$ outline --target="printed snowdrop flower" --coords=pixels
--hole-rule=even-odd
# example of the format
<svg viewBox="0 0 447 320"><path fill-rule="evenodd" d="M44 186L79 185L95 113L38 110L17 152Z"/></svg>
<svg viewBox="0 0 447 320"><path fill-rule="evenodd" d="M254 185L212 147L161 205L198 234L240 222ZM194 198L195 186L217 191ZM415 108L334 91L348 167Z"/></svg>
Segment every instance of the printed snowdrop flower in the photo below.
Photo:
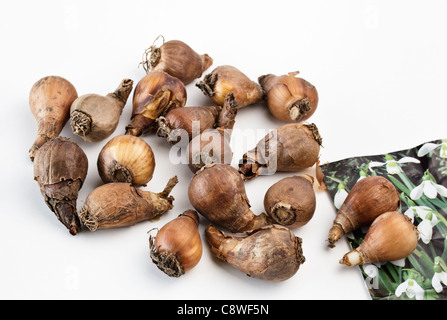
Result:
<svg viewBox="0 0 447 320"><path fill-rule="evenodd" d="M429 219L424 219L419 223L417 228L419 232L418 237L426 244L427 244L431 241L433 233L433 226L437 223L437 219L433 214L434 219L433 220L427 220ZM433 221L434 220L436 220L434 224Z"/></svg>
<svg viewBox="0 0 447 320"><path fill-rule="evenodd" d="M339 209L345 200L348 195L348 192L346 191L346 187L344 183L339 183L338 186L338 190L334 196L334 204L337 209Z"/></svg>
<svg viewBox="0 0 447 320"><path fill-rule="evenodd" d="M435 271L434 275L432 279L432 286L435 290L438 293L442 292L443 289L442 284L447 285L447 272L443 271L441 266L441 262L445 267L445 264L441 259L440 257L436 257L435 260L434 271Z"/></svg>
<svg viewBox="0 0 447 320"><path fill-rule="evenodd" d="M440 272L435 272L435 273L432 279L432 287L437 291L435 292L439 293L443 290L441 282L445 285L447 285L447 272L442 271Z"/></svg>
<svg viewBox="0 0 447 320"><path fill-rule="evenodd" d="M386 165L387 172L390 174L398 174L403 172L401 165L405 163L420 163L420 160L412 157L404 157L398 160L397 160L392 156L386 153L385 158L385 162L371 161L369 165L369 170L374 171L372 168Z"/></svg>
<svg viewBox="0 0 447 320"><path fill-rule="evenodd" d="M378 280L379 271L378 267L373 264L364 264L363 269L364 273L368 276L365 278L365 282L368 289L378 289L378 285L379 279Z"/></svg>
<svg viewBox="0 0 447 320"><path fill-rule="evenodd" d="M395 294L398 298L399 297L404 293L410 298L416 297L416 300L423 300L424 296L424 289L417 283L415 279L409 278L398 286L396 289Z"/></svg>
<svg viewBox="0 0 447 320"><path fill-rule="evenodd" d="M431 142L423 144L421 147L418 152L418 156L421 157L426 155L436 149L436 148L440 147L440 156L443 158L447 158L447 140L443 139L441 143L431 143Z"/></svg>
<svg viewBox="0 0 447 320"><path fill-rule="evenodd" d="M401 259L391 261L381 262L374 262L374 265L381 269L382 265L384 265L388 263L390 263L396 266L400 267L404 267L406 263L406 258L403 258Z"/></svg>
<svg viewBox="0 0 447 320"><path fill-rule="evenodd" d="M409 200L410 207L409 205L408 209L403 213L409 218L410 218L413 223L414 223L414 217L424 217L429 213L433 211L434 210L429 207L425 206L417 206L413 201Z"/></svg>
<svg viewBox="0 0 447 320"><path fill-rule="evenodd" d="M404 267L406 262L406 258L404 258L400 259L391 261L389 262L399 267Z"/></svg>
<svg viewBox="0 0 447 320"><path fill-rule="evenodd" d="M447 188L441 185L437 184L433 176L427 170L424 174L422 178L422 183L413 189L410 194L410 199L416 200L420 198L424 193L429 199L434 199L437 197L438 193L443 196L447 198Z"/></svg>
<svg viewBox="0 0 447 320"><path fill-rule="evenodd" d="M423 220L417 226L419 233L419 237L426 245L431 241L433 233L433 228L439 221L434 210L429 207L423 206L410 206L405 212L404 214L411 219L412 222L414 222L414 216L418 217Z"/></svg>

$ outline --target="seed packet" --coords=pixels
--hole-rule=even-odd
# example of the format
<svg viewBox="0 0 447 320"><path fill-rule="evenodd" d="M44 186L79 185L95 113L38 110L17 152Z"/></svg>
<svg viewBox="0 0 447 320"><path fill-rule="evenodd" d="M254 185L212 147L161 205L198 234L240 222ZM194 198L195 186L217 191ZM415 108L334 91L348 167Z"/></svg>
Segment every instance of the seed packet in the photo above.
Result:
<svg viewBox="0 0 447 320"><path fill-rule="evenodd" d="M324 175L324 180L336 210L340 207L347 195L358 180L371 175L380 175L389 179L395 186L400 193L401 205L399 212L408 216L418 228L419 238L417 247L407 258L391 262L367 264L359 266L372 299L393 299L442 300L447 299L447 139L431 141L409 149L379 155L355 157L320 165L322 171ZM361 242L366 234L367 228L351 232L346 237L351 248L356 248Z"/></svg>

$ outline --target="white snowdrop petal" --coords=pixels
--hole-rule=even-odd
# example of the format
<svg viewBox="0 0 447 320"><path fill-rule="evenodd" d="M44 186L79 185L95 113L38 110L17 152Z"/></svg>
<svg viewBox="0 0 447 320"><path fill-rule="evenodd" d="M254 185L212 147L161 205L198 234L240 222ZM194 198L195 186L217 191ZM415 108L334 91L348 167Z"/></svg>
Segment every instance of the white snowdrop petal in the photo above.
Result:
<svg viewBox="0 0 447 320"><path fill-rule="evenodd" d="M429 143L425 143L419 150L417 154L420 157L424 156L432 151L439 146L441 145L439 144Z"/></svg>

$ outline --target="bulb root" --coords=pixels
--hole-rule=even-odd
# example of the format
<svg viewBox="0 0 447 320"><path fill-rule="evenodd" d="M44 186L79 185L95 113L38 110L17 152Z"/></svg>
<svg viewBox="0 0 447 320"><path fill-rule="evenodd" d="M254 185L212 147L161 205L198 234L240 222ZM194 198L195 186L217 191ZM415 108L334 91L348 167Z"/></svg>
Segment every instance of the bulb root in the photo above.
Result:
<svg viewBox="0 0 447 320"><path fill-rule="evenodd" d="M272 212L271 213L272 217L275 221L281 225L286 226L293 223L296 219L296 211L291 205L283 203L279 203L275 204L272 208Z"/></svg>
<svg viewBox="0 0 447 320"><path fill-rule="evenodd" d="M171 277L178 277L182 276L185 272L181 262L175 254L170 252L159 252L155 246L155 237L150 236L149 240L150 250L150 256L155 265L162 271L166 274Z"/></svg>
<svg viewBox="0 0 447 320"><path fill-rule="evenodd" d="M70 124L72 129L75 134L79 136L84 137L90 133L91 129L91 125L92 121L91 116L84 112L79 110L75 110L71 113L70 120Z"/></svg>
<svg viewBox="0 0 447 320"><path fill-rule="evenodd" d="M205 75L204 79L196 84L196 85L205 95L210 97L214 96L215 92L214 93L214 88L218 78L218 75L215 73L210 73L206 75Z"/></svg>
<svg viewBox="0 0 447 320"><path fill-rule="evenodd" d="M158 193L159 196L166 199L170 198L169 195L173 189L179 181L177 176L175 176L171 178L170 179L162 192Z"/></svg>
<svg viewBox="0 0 447 320"><path fill-rule="evenodd" d="M306 98L299 100L293 104L292 105L289 110L290 118L295 121L300 121L300 119L304 117L311 109L311 105L309 100L306 96Z"/></svg>
<svg viewBox="0 0 447 320"><path fill-rule="evenodd" d="M131 170L130 170L125 166L119 164L115 164L117 165L111 169L110 175L112 178L112 182L122 182L133 183L134 179L134 176Z"/></svg>

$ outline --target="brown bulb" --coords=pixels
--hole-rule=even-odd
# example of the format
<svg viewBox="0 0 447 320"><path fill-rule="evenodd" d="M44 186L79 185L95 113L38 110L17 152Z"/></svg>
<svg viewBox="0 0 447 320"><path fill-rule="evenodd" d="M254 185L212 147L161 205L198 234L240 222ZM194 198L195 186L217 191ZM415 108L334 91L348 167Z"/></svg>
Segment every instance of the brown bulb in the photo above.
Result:
<svg viewBox="0 0 447 320"><path fill-rule="evenodd" d="M295 123L281 126L272 131L259 141L255 148L244 154L242 158L239 162L239 171L243 176L245 180L252 179L260 175L268 174L272 174L276 172L297 172L313 166L317 163L322 142L318 129L315 124L296 124Z"/></svg>
<svg viewBox="0 0 447 320"><path fill-rule="evenodd" d="M126 134L130 135L139 136L143 134L156 131L156 123L153 122L160 116L163 116L173 109L185 106L187 97L187 93L183 82L176 78L164 72L158 71L151 71L139 81L134 91L133 100L133 107L131 119L131 123L126 128Z"/></svg>
<svg viewBox="0 0 447 320"><path fill-rule="evenodd" d="M206 228L205 234L207 241L211 247L213 255L245 273L249 276L258 279L277 282L286 280L295 275L299 268L305 261L302 249L302 239L294 235L291 230L285 227L277 225L272 225L261 228L242 236L234 236L228 235L219 230L212 225Z"/></svg>
<svg viewBox="0 0 447 320"><path fill-rule="evenodd" d="M312 218L316 208L316 199L313 187L313 177L309 176L295 176L284 178L272 185L267 191L264 198L264 207L267 213L275 223L291 228L296 228L306 225Z"/></svg>
<svg viewBox="0 0 447 320"><path fill-rule="evenodd" d="M156 193L139 189L129 183L115 182L117 183L107 183L96 188L88 195L82 208L79 213L79 216L84 225L91 231L95 231L98 229L108 229L131 226L137 223L155 218L163 214L173 208L173 204L174 198L169 195L174 187L179 182L176 176L169 180L165 188L162 192Z"/></svg>
<svg viewBox="0 0 447 320"><path fill-rule="evenodd" d="M233 156L233 154L230 143L232 131L237 113L237 103L232 92L229 92L226 97L224 104L215 125L217 128L207 130L192 138L187 148L189 162L188 165L192 172L196 172L206 165L212 163L231 164Z"/></svg>
<svg viewBox="0 0 447 320"><path fill-rule="evenodd" d="M316 110L318 103L318 93L316 89L312 84L305 80L296 76L299 72L292 72L286 75L277 76L272 74L262 75L258 80L265 92L266 100L268 107L273 116L282 121L287 122L298 122L306 120L312 116Z"/></svg>
<svg viewBox="0 0 447 320"><path fill-rule="evenodd" d="M131 183L137 186L146 186L148 182L152 179L155 168L155 160L153 152L149 144L139 137L128 135L119 135L108 141L101 150L98 156L97 165L99 174L104 183L117 182L124 182Z"/></svg>
<svg viewBox="0 0 447 320"><path fill-rule="evenodd" d="M219 114L222 109L222 106L197 106L193 107L176 108L170 111L164 116L157 118L157 135L165 138L171 144L176 144L181 138L183 133L186 133L188 138L188 142L192 139L193 134L197 135L208 129L211 129L215 127ZM197 130L198 127L198 132L193 132L193 129Z"/></svg>
<svg viewBox="0 0 447 320"><path fill-rule="evenodd" d="M69 230L70 234L75 235L80 231L81 225L77 213L77 200L79 191L82 186L87 174L88 168L88 160L86 155L82 149L74 142L66 138L58 136L45 143L35 154L34 165L34 178L38 183L42 194L48 206L62 224Z"/></svg>
<svg viewBox="0 0 447 320"><path fill-rule="evenodd" d="M260 85L250 79L238 69L232 66L224 65L216 68L209 74L205 75L204 79L195 85L200 88L205 95L210 97L215 104L223 106L226 95L230 92L233 92L234 96L239 108L241 108L255 103L262 100L263 96L263 91Z"/></svg>
<svg viewBox="0 0 447 320"><path fill-rule="evenodd" d="M30 160L34 161L35 152L46 142L59 135L69 118L70 108L74 100L78 97L77 92L73 85L67 79L57 76L47 76L37 81L31 89L29 96L29 103L31 111L37 121L38 129L36 139L29 151Z"/></svg>
<svg viewBox="0 0 447 320"><path fill-rule="evenodd" d="M376 262L384 262L397 260L405 258L411 254L417 246L418 240L418 231L409 218L403 214L396 211L390 211L382 214L375 219L368 230L361 244L357 248L350 251L340 260L340 264L344 264L348 266L353 266Z"/></svg>
<svg viewBox="0 0 447 320"><path fill-rule="evenodd" d="M207 54L200 55L184 42L177 40L172 40L165 42L159 47L152 45L145 53L146 57L142 64L146 71L146 72L155 71L163 71L181 80L186 85L198 78L201 77L202 73L212 65L213 59Z"/></svg>
<svg viewBox="0 0 447 320"><path fill-rule="evenodd" d="M149 240L150 250L150 256L152 260L157 266L161 270L170 277L179 277L196 266L200 261L202 254L202 244L198 227L199 221L199 217L196 211L192 210L188 210L183 213L163 226L157 233L155 237L150 236Z"/></svg>
<svg viewBox="0 0 447 320"><path fill-rule="evenodd" d="M362 227L370 225L379 215L389 211L395 211L399 209L400 205L399 193L395 187L389 180L382 176L369 176L358 181L351 190L336 215L328 236L329 247L335 247L334 243L338 240L345 234Z"/></svg>
<svg viewBox="0 0 447 320"><path fill-rule="evenodd" d="M108 137L115 131L124 107L126 103L133 86L133 81L130 79L123 79L115 91L104 96L97 94L86 94L79 97L75 100L71 106L70 113L70 123L73 133L81 137L84 141L91 142L96 142L104 140Z"/></svg>
<svg viewBox="0 0 447 320"><path fill-rule="evenodd" d="M233 232L240 232L252 230L271 224L270 218L263 213L256 215L251 211L249 201L247 197L243 180L236 169L229 165L225 164L212 164L205 166L195 174L191 180L188 190L189 199L193 207L201 214L213 223L226 228Z"/></svg>

